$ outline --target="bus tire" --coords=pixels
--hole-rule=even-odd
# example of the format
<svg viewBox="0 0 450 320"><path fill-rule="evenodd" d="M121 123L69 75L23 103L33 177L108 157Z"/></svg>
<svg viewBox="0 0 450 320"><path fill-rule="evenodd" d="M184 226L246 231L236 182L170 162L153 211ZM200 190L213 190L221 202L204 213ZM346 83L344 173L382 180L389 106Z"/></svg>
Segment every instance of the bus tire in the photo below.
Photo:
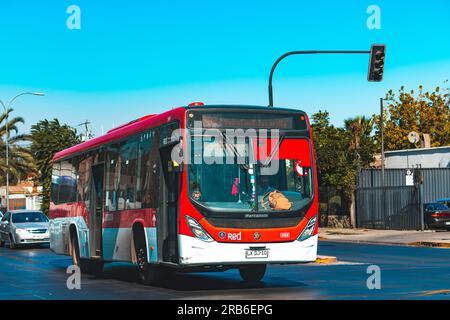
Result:
<svg viewBox="0 0 450 320"><path fill-rule="evenodd" d="M104 261L100 260L87 260L88 267L87 268L87 273L91 274L92 275L98 275L102 273L104 265Z"/></svg>
<svg viewBox="0 0 450 320"><path fill-rule="evenodd" d="M253 283L257 283L261 281L265 274L266 270L266 265L264 264L260 264L262 265L248 265L239 267L239 271L241 278L245 281L243 282Z"/></svg>
<svg viewBox="0 0 450 320"><path fill-rule="evenodd" d="M142 284L147 285L156 285L160 283L160 271L158 267L148 262L145 236L143 227L139 226L133 226L133 238L135 249L136 257L138 268L139 279Z"/></svg>
<svg viewBox="0 0 450 320"><path fill-rule="evenodd" d="M81 259L79 247L78 237L75 231L73 229L70 233L70 254L72 258L72 264L77 266L79 267L81 272L84 273L89 273L89 260L82 258Z"/></svg>

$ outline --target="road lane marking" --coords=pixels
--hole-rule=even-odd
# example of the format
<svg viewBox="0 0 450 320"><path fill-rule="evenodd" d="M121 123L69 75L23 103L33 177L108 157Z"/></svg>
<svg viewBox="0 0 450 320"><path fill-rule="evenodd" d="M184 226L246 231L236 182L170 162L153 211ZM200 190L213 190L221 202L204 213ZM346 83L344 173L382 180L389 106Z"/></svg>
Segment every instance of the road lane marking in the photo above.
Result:
<svg viewBox="0 0 450 320"><path fill-rule="evenodd" d="M450 290L448 289L441 289L443 290L439 290L425 291L417 296L426 296L437 295L444 294L446 295L450 293Z"/></svg>

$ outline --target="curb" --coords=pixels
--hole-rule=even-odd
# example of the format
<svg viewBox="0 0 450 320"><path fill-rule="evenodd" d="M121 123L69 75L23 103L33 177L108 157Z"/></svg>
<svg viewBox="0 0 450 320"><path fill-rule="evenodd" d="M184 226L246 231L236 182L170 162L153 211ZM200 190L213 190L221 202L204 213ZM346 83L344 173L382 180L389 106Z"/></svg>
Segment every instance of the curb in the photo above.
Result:
<svg viewBox="0 0 450 320"><path fill-rule="evenodd" d="M446 248L450 248L450 243L436 242L418 241L420 242L415 242L407 243L408 246L421 247L429 247Z"/></svg>
<svg viewBox="0 0 450 320"><path fill-rule="evenodd" d="M321 264L327 264L336 263L337 261L337 257L333 256L317 256L316 261L316 263Z"/></svg>
<svg viewBox="0 0 450 320"><path fill-rule="evenodd" d="M422 241L414 242L406 243L408 242L403 243L399 242L384 242L365 240L357 240L353 239L349 240L337 239L331 239L323 237L319 237L319 240L334 242L345 243L366 244L379 245L402 246L422 247L443 248L450 248L450 243L444 242Z"/></svg>

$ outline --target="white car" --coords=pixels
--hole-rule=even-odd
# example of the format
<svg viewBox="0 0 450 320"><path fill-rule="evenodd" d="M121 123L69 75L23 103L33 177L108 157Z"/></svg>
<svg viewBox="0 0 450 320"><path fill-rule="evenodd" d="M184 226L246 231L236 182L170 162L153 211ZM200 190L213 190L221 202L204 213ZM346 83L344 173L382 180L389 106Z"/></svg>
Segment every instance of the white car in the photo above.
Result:
<svg viewBox="0 0 450 320"><path fill-rule="evenodd" d="M49 220L41 211L15 210L6 212L0 221L0 246L4 246L4 243L8 242L11 249L24 245L39 244L49 244L49 233L48 229L49 225Z"/></svg>

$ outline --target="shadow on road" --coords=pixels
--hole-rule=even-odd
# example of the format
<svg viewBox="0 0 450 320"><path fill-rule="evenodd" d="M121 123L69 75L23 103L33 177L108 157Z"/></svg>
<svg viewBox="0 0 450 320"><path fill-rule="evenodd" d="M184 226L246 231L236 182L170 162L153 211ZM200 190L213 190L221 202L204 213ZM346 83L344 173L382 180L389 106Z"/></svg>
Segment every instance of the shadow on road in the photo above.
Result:
<svg viewBox="0 0 450 320"><path fill-rule="evenodd" d="M270 278L270 274L265 278L276 281L265 281L255 284L244 283L240 278L239 274L234 270L224 272L187 273L180 273L174 272L158 287L171 290L182 291L220 290L247 289L275 288L298 287L307 286L301 282L287 280L283 278ZM92 279L112 279L127 282L132 282L139 283L138 273L135 266L131 265L113 265L106 266L104 272L98 277L92 277Z"/></svg>

